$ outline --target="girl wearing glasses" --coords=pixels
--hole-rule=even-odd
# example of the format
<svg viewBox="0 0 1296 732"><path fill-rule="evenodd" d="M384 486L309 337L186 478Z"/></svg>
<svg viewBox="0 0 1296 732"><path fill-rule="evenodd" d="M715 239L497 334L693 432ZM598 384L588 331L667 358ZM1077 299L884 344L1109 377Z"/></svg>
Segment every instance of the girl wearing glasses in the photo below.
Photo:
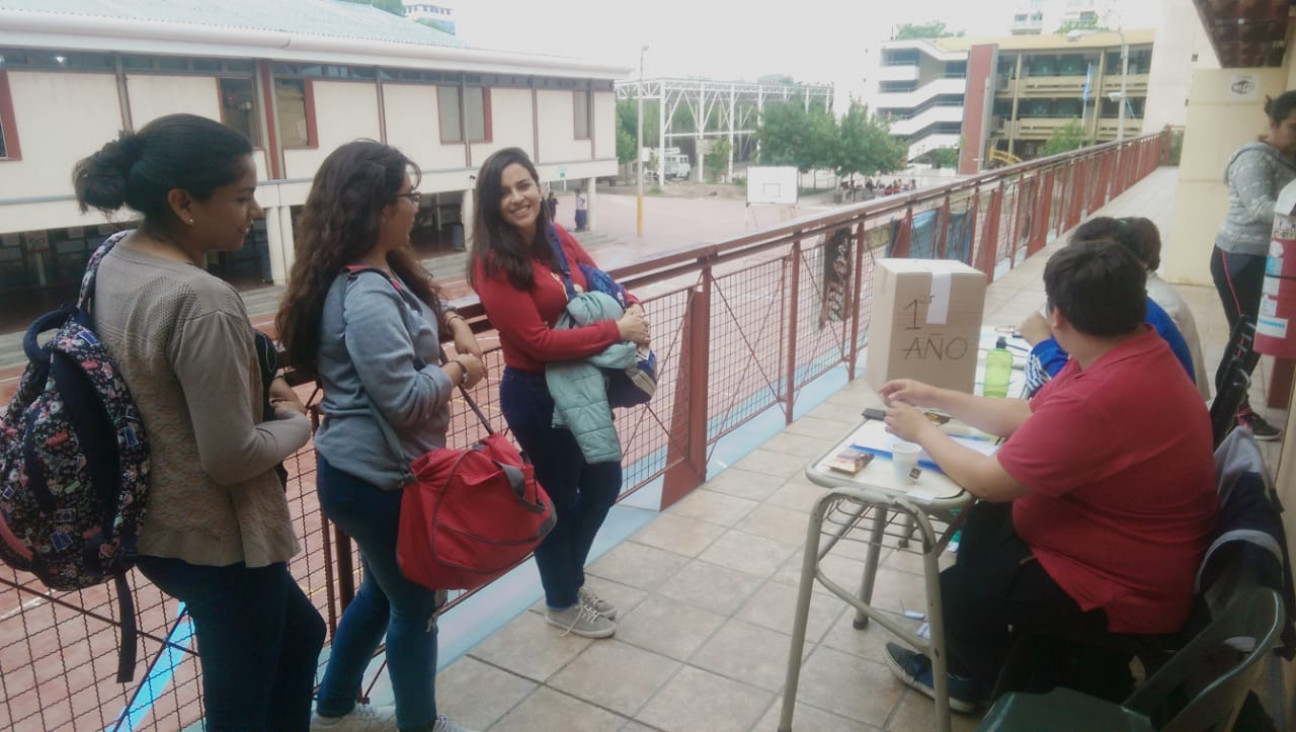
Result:
<svg viewBox="0 0 1296 732"><path fill-rule="evenodd" d="M317 376L324 393L322 408L327 417L315 435L318 460L317 488L322 511L359 544L364 570L362 586L340 621L318 694L313 729L463 732L461 727L437 712L434 692L437 592L405 580L397 564L396 543L401 493L409 462L431 449L445 446L451 398L457 385L473 386L484 376L480 348L463 318L448 309L410 249L410 234L418 210L417 167L395 148L372 141L357 141L339 147L320 165L303 210L290 283L276 321L292 365ZM395 708L356 704L365 670L384 637ZM444 335L452 335L458 356L439 366L440 342Z"/></svg>

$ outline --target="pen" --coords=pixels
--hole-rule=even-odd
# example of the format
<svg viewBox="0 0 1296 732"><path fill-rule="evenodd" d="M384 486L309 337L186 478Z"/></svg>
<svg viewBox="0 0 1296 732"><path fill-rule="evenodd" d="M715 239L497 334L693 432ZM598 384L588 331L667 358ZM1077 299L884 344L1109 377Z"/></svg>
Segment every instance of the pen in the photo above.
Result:
<svg viewBox="0 0 1296 732"><path fill-rule="evenodd" d="M852 443L851 448L872 454L878 457L892 459L892 454L890 451ZM920 459L917 463L919 467L939 473L944 473L934 461Z"/></svg>

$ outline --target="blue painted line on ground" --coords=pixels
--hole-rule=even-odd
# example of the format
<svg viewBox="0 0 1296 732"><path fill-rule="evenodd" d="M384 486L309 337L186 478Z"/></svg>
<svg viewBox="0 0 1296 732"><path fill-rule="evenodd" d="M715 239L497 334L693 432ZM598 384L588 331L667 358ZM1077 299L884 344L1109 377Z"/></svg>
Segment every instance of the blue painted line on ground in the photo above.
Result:
<svg viewBox="0 0 1296 732"><path fill-rule="evenodd" d="M162 646L159 658L141 684L140 691L133 706L125 711L125 729L134 730L147 718L156 700L168 687L174 675L174 670L186 659L181 651L172 645L182 648L188 648L193 635L192 619L184 614L184 602L177 602L177 620L167 637L168 644ZM122 725L120 721L114 729L121 729Z"/></svg>

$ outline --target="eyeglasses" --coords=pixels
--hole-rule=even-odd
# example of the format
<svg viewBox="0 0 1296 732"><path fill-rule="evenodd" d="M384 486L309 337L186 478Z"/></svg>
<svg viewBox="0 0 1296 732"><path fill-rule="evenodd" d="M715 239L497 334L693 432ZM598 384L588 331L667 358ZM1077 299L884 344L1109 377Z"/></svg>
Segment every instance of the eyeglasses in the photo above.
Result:
<svg viewBox="0 0 1296 732"><path fill-rule="evenodd" d="M412 191L404 194L398 194L398 198L407 198L416 207L420 207L422 195L420 191Z"/></svg>

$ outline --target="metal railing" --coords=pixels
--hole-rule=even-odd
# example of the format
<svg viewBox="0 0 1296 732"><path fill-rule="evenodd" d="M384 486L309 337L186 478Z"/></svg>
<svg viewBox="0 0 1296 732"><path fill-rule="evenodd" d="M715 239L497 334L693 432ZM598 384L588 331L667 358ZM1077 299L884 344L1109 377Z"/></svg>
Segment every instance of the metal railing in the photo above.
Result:
<svg viewBox="0 0 1296 732"><path fill-rule="evenodd" d="M707 460L720 438L771 409L790 423L801 388L829 371L842 368L854 379L868 334L874 261L878 256L959 258L992 278L1041 250L1052 235L1063 232L1155 169L1169 152L1169 136L1163 133L1006 167L944 186L857 204L725 241L658 256L612 272L641 297L653 318L660 385L652 403L620 413L617 424L625 447L625 493L659 482L667 506L704 482ZM202 719L198 667L189 620L138 572L132 575L142 646L133 686L114 683L119 630L107 585L72 593L50 593L32 577L0 566L0 729L16 731L182 729ZM333 628L353 593L359 564L351 544L324 521L314 495L315 460L310 445L288 460L290 506L303 549L290 568ZM486 354L490 376L473 393L496 428L505 429L494 384L503 368L498 351ZM483 432L464 404L456 402L449 441L452 446L469 444ZM479 307L461 309L480 331L491 327Z"/></svg>

